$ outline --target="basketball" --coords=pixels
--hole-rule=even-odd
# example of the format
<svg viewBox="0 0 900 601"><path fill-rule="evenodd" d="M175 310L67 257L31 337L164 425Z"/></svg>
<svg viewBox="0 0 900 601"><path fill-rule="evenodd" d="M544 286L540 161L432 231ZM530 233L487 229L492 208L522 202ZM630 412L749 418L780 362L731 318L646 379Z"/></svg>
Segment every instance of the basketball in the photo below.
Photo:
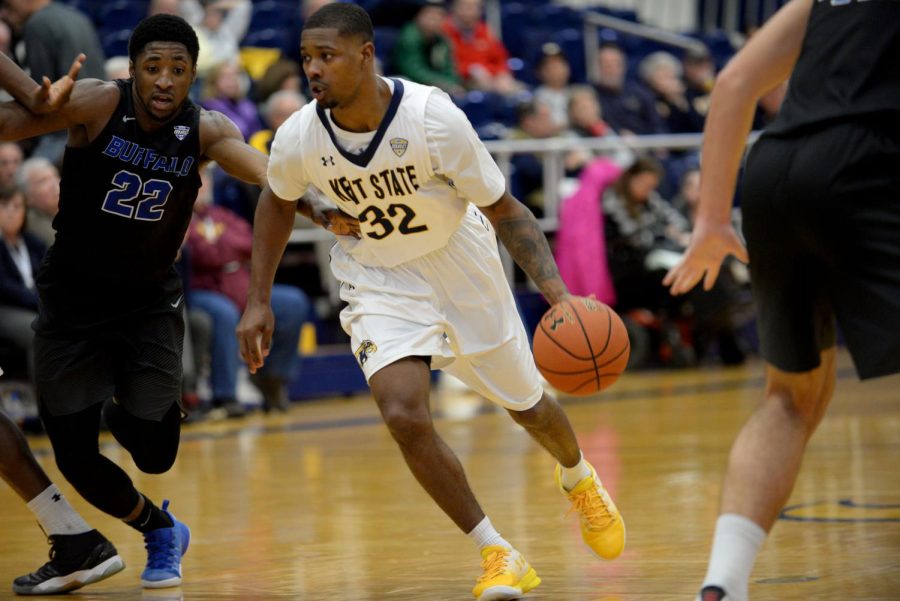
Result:
<svg viewBox="0 0 900 601"><path fill-rule="evenodd" d="M573 297L550 307L541 319L534 335L533 352L537 367L550 384L560 391L571 395L585 396L604 390L614 383L625 369L629 358L630 344L626 328L622 320L612 308L594 299L579 297Z"/></svg>

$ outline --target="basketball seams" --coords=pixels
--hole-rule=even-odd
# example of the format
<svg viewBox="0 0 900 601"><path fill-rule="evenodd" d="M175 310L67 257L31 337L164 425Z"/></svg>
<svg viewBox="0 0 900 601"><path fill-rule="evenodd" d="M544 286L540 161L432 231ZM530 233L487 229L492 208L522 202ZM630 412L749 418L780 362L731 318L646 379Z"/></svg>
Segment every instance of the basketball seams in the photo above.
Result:
<svg viewBox="0 0 900 601"><path fill-rule="evenodd" d="M574 305L569 301L565 301L575 316L588 347L590 358L594 366L597 387L600 388L599 367L597 364L597 357L594 352L591 340L580 316ZM604 350L606 346L608 346L611 333L611 317L607 309L608 324L607 335L607 339L604 345ZM600 351L601 355L603 351Z"/></svg>
<svg viewBox="0 0 900 601"><path fill-rule="evenodd" d="M600 340L604 333L603 314L584 299L562 300L552 314L549 310L538 323L533 347L535 364L555 388L564 393L579 396L600 392L614 382L624 372L630 348L627 331L615 311L602 303L597 302L598 308L606 312L605 340ZM611 351L613 343L620 344L620 351ZM588 351L589 356L579 355L582 350ZM616 373L602 373L605 368ZM553 345L547 344L548 339L552 341ZM573 347L579 351L574 353ZM581 338L577 337L580 330ZM582 307L586 313L581 313Z"/></svg>
<svg viewBox="0 0 900 601"><path fill-rule="evenodd" d="M544 334L546 339L552 342L557 348L565 353L571 357L575 359L582 360L588 360L590 357L582 357L575 354L565 347L558 341L555 338L545 327L542 320L539 325Z"/></svg>

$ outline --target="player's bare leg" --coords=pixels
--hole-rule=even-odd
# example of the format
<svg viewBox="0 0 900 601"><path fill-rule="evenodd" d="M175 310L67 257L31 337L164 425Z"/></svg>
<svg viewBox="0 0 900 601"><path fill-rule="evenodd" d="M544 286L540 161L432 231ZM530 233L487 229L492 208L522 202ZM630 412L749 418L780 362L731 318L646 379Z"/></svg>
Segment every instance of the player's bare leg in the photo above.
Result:
<svg viewBox="0 0 900 601"><path fill-rule="evenodd" d="M400 449L408 466L418 481L445 513L465 532L470 532L485 516L472 492L458 458L435 431L428 402L430 391L430 369L420 358L404 358L376 372L370 379L369 384L384 421Z"/></svg>
<svg viewBox="0 0 900 601"><path fill-rule="evenodd" d="M453 522L474 541L481 553L483 574L477 581L473 593L477 599L501 600L518 598L539 584L540 580L526 560L496 531L476 500L458 458L435 431L428 402L430 391L430 368L421 358L410 357L402 359L376 372L369 380L370 388L389 431L398 444L406 462L416 479Z"/></svg>
<svg viewBox="0 0 900 601"><path fill-rule="evenodd" d="M0 476L27 504L38 520L50 541L52 548L49 561L34 572L15 579L12 590L19 594L53 594L72 590L108 577L124 569L124 563L111 543L97 531L91 528L69 504L38 463L29 448L25 437L12 420L0 411Z"/></svg>
<svg viewBox="0 0 900 601"><path fill-rule="evenodd" d="M537 404L525 411L508 411L515 421L527 430L531 436L557 460L556 479L560 488L569 498L572 504L572 511L577 511L580 517L583 540L597 556L606 559L615 559L623 552L625 544L625 525L613 501L605 489L593 466L584 459L567 416L556 400L545 392Z"/></svg>
<svg viewBox="0 0 900 601"><path fill-rule="evenodd" d="M835 349L831 348L821 353L821 366L811 371L797 374L784 372L771 366L767 366L767 385L763 402L746 422L732 447L723 488L721 510L703 590L714 587L739 601L747 599L749 577L757 552L790 495L799 472L807 443L823 417L833 393L835 382ZM719 590L708 594L714 599Z"/></svg>
<svg viewBox="0 0 900 601"><path fill-rule="evenodd" d="M556 400L545 392L539 402L530 409L523 411L507 410L513 419L520 425L565 468L570 468L576 466L582 458L580 449L576 438L567 416Z"/></svg>
<svg viewBox="0 0 900 601"><path fill-rule="evenodd" d="M0 476L24 501L28 502L50 486L51 482L32 454L22 433L12 420L4 414L0 412Z"/></svg>

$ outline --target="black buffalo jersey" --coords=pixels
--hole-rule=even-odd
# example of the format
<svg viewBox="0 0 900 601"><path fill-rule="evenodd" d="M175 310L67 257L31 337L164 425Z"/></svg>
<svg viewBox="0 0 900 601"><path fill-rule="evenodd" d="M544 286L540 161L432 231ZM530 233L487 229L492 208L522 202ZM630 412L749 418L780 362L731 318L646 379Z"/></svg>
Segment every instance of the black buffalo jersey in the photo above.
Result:
<svg viewBox="0 0 900 601"><path fill-rule="evenodd" d="M900 118L900 0L816 0L812 9L800 56L790 79L787 96L779 115L766 131L776 134L785 134L835 121L878 114L896 124Z"/></svg>
<svg viewBox="0 0 900 601"><path fill-rule="evenodd" d="M178 116L164 126L152 132L143 131L138 125L134 110L131 80L118 80L121 100L102 132L87 147L66 147L61 177L59 211L54 221L56 240L46 256L37 280L41 298L41 323L51 322L64 327L89 327L153 304L162 296L180 290L173 265L191 219L193 207L200 184L198 165L200 161L200 108L188 99Z"/></svg>

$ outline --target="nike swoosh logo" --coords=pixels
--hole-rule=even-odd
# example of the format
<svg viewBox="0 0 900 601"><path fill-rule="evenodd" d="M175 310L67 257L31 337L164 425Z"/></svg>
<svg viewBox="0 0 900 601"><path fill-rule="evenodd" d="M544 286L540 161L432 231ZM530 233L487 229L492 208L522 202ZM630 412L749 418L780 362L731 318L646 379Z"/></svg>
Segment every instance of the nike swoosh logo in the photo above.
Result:
<svg viewBox="0 0 900 601"><path fill-rule="evenodd" d="M169 304L174 308L177 308L181 303L184 297L185 296L181 295L173 302Z"/></svg>
<svg viewBox="0 0 900 601"><path fill-rule="evenodd" d="M125 122L131 121L136 119L136 117L123 116L122 121Z"/></svg>

